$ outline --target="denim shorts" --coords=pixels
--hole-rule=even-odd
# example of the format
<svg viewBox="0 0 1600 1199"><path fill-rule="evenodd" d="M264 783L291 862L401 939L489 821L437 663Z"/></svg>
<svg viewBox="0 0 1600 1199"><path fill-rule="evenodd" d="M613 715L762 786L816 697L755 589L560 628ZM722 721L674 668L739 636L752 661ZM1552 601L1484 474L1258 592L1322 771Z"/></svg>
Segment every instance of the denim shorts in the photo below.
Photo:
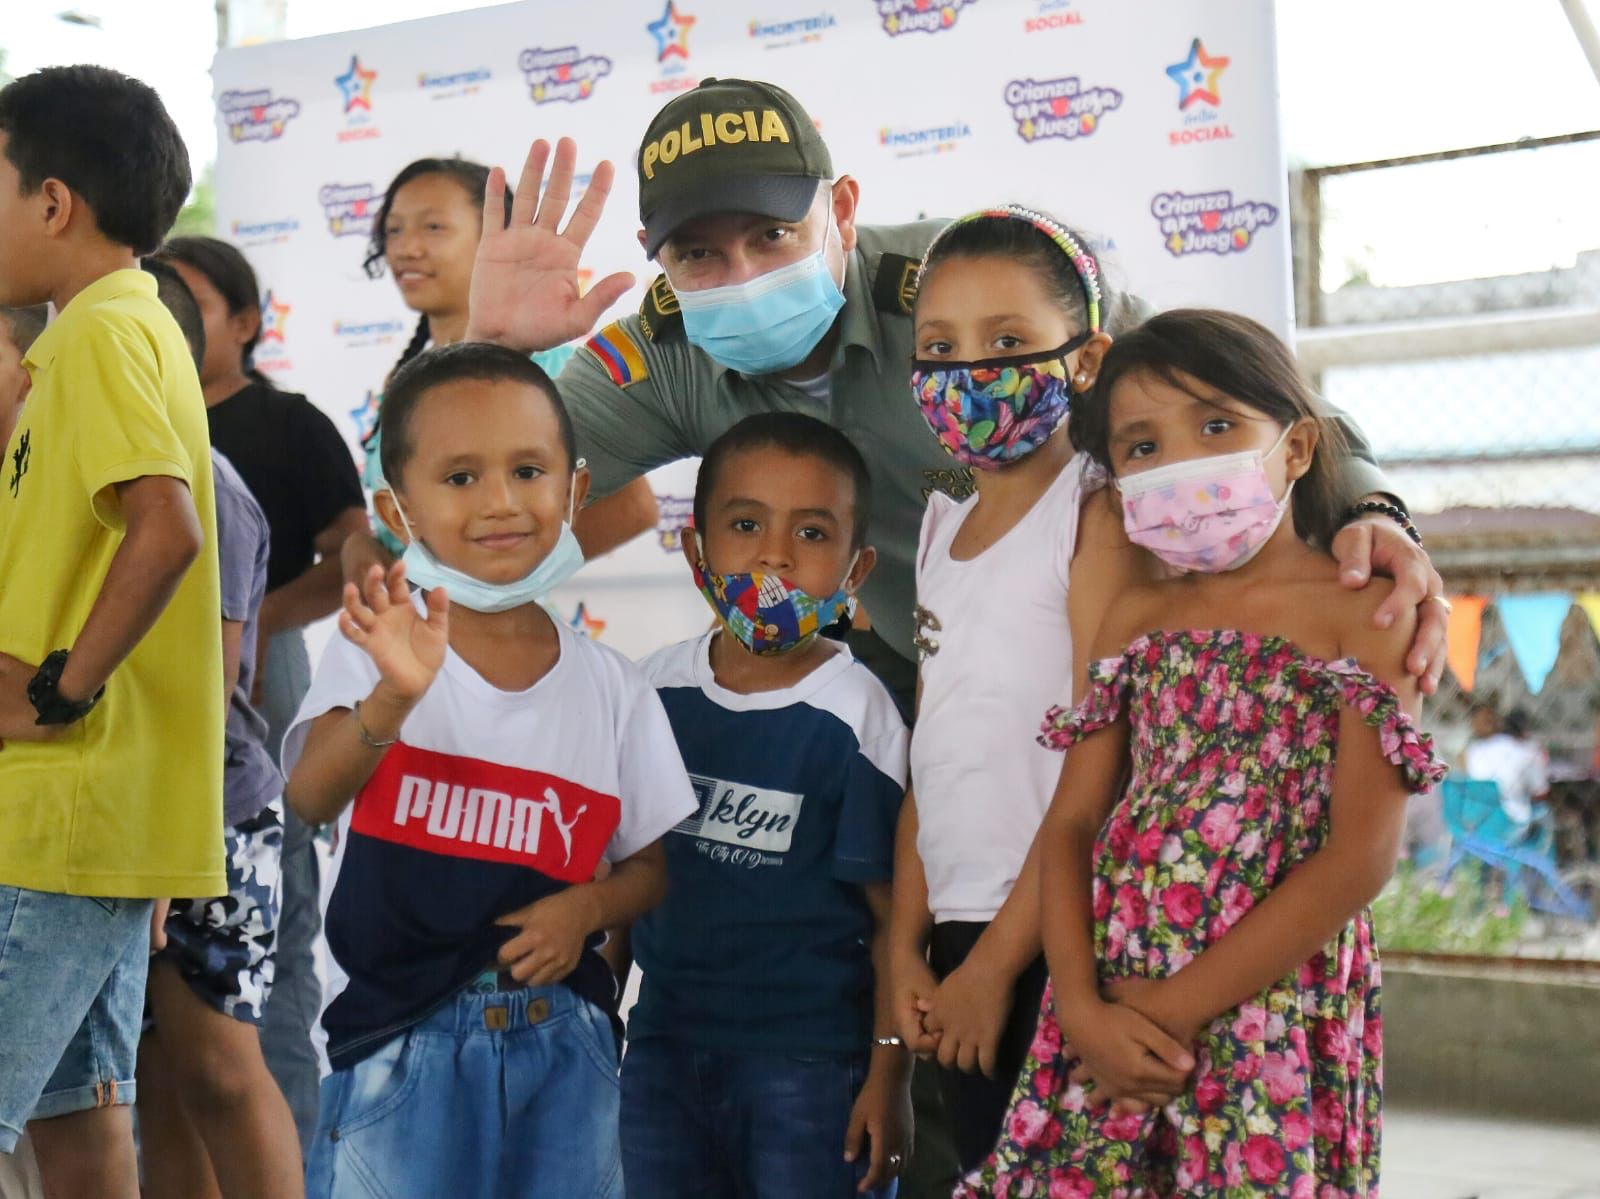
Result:
<svg viewBox="0 0 1600 1199"><path fill-rule="evenodd" d="M27 1122L135 1100L134 1076L147 971L152 900L84 897L28 890L0 883L0 1152L10 1153Z"/></svg>
<svg viewBox="0 0 1600 1199"><path fill-rule="evenodd" d="M868 1153L852 1164L843 1157L850 1114L867 1074L867 1054L808 1055L704 1050L663 1038L649 1038L629 1043L622 1071L622 1146L628 1199L734 1199L746 1195L771 1199L859 1199L857 1186L869 1168ZM893 1199L899 1185L895 1180L871 1194L874 1199Z"/></svg>
<svg viewBox="0 0 1600 1199"><path fill-rule="evenodd" d="M319 1121L307 1162L307 1199L399 1199L439 1195L465 1199L623 1199L618 1129L619 1082L615 1039L606 1013L561 985L484 993L468 989L352 1067L336 1070L322 1081Z"/></svg>

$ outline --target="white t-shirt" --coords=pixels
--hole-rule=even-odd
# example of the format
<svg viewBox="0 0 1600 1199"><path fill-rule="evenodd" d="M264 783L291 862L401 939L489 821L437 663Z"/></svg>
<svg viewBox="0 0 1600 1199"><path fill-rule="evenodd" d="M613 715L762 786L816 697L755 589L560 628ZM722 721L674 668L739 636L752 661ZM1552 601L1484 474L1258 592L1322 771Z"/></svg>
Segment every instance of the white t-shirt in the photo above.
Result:
<svg viewBox="0 0 1600 1199"><path fill-rule="evenodd" d="M1501 733L1469 744L1465 752L1465 765L1468 778L1494 780L1499 786L1501 806L1507 817L1520 825L1528 824L1532 817L1532 800L1549 791L1545 753L1536 742Z"/></svg>
<svg viewBox="0 0 1600 1199"><path fill-rule="evenodd" d="M342 816L326 925L334 972L323 1020L334 1067L353 1064L424 1015L490 965L509 931L494 919L572 884L592 880L600 863L625 859L658 839L698 807L661 702L636 665L557 622L560 659L531 689L501 692L450 650L435 681L400 729L400 736ZM369 656L340 636L330 641L284 748L285 768L292 771L311 721L334 708L349 708L369 694L380 677ZM566 984L614 1013L614 987L592 947Z"/></svg>
<svg viewBox="0 0 1600 1199"><path fill-rule="evenodd" d="M918 849L926 876L930 909L936 921L991 921L1011 891L1060 775L1063 758L1034 740L1048 707L1071 702L1073 663L1067 604L1068 574L1076 540L1081 497L1095 487L1086 455L1071 460L1024 517L997 542L969 561L952 560L949 549L977 497L958 503L941 494L931 495L922 526L917 562L917 594L921 697L910 749L911 780L919 821Z"/></svg>

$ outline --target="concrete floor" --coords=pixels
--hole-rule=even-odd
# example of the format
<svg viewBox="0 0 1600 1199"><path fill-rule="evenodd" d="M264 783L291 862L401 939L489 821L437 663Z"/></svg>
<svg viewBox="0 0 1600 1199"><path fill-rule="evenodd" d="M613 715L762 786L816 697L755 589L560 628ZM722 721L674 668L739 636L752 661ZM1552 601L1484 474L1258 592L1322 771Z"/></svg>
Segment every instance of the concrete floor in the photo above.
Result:
<svg viewBox="0 0 1600 1199"><path fill-rule="evenodd" d="M1562 1127L1390 1108L1384 1114L1382 1199L1600 1199L1600 1127Z"/></svg>
<svg viewBox="0 0 1600 1199"><path fill-rule="evenodd" d="M1386 1110L1382 1199L1600 1199L1600 1129L1524 1124L1393 1108ZM26 1181L32 1162L0 1156L0 1199L37 1199L37 1180Z"/></svg>

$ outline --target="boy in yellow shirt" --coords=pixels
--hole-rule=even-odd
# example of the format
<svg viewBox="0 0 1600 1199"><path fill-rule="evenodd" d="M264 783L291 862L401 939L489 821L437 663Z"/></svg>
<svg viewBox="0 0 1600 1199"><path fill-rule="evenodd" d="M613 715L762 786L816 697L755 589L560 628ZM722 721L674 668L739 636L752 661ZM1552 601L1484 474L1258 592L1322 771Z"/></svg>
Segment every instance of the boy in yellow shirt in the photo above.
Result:
<svg viewBox="0 0 1600 1199"><path fill-rule="evenodd" d="M0 1151L10 1152L26 1123L49 1194L135 1199L138 1190L129 1113L148 955L168 897L209 897L224 892L221 793L224 720L214 502L206 418L197 375L182 335L137 262L168 230L190 187L188 157L174 124L150 87L104 68L78 66L41 70L0 89L0 306L51 302L59 314L23 357L33 385L0 463L0 1033Z"/></svg>

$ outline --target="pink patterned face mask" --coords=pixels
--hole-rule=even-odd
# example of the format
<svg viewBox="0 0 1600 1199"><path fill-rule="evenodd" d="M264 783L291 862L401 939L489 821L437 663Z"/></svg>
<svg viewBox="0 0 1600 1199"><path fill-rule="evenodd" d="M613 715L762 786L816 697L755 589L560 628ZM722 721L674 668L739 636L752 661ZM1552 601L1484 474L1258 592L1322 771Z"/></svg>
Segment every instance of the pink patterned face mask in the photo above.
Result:
<svg viewBox="0 0 1600 1199"><path fill-rule="evenodd" d="M1131 542L1149 550L1170 566L1184 572L1220 573L1238 568L1252 559L1273 535L1289 505L1292 480L1281 500L1274 495L1264 462L1283 445L1290 429L1286 428L1276 444L1266 452L1252 451L1193 459L1119 478L1125 527Z"/></svg>

